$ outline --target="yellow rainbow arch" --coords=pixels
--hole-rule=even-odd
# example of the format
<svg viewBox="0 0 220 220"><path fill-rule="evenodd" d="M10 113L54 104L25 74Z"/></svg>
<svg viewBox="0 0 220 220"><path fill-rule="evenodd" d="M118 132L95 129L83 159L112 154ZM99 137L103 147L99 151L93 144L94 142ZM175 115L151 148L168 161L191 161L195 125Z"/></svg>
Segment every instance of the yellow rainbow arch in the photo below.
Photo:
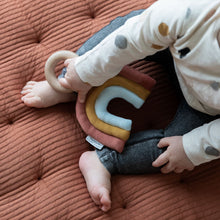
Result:
<svg viewBox="0 0 220 220"><path fill-rule="evenodd" d="M148 96L149 96L150 92L150 91L145 88L141 85L133 81L122 76L119 75L109 80L101 86L94 88L90 93L86 101L86 105L85 107L87 116L90 122L94 127L103 132L109 135L117 137L125 141L129 138L130 134L130 131L121 128L116 126L111 125L99 119L96 113L95 108L95 104L98 97L102 92L105 88L112 86L119 86L124 88L130 91L135 94L140 98L145 101Z"/></svg>

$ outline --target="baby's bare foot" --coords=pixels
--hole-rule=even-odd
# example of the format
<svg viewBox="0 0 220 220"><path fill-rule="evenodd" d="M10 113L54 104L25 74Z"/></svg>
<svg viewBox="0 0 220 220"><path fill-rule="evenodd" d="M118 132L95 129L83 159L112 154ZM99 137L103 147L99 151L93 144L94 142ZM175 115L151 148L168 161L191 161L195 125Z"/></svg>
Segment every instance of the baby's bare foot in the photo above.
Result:
<svg viewBox="0 0 220 220"><path fill-rule="evenodd" d="M82 173L85 179L89 193L95 204L99 206L102 211L107 212L111 207L110 190L111 192L111 175L99 160L97 155L95 151L88 151L84 153L83 153L80 159L79 164Z"/></svg>
<svg viewBox="0 0 220 220"><path fill-rule="evenodd" d="M76 99L76 97L74 93L62 93L58 92L51 87L48 83L47 81L36 82L34 81L29 81L24 87L22 91L21 92L22 96L21 100L25 103L24 104L30 107L43 108L47 107L52 106L59 103L68 102L72 101Z"/></svg>

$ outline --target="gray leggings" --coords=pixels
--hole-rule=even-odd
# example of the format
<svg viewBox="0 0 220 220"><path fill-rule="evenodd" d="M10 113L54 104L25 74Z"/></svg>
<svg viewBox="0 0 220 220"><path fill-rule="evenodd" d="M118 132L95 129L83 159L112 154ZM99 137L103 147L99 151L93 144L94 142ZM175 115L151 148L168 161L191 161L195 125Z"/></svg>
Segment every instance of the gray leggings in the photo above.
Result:
<svg viewBox="0 0 220 220"><path fill-rule="evenodd" d="M189 106L180 94L181 101L177 111L176 115L173 120L166 129L162 130L152 130L142 131L131 135L130 139L126 143L124 150L121 154L117 152L106 147L99 151L99 150L96 151L98 156L100 160L110 173L113 174L119 173L120 174L135 174L150 173L159 172L161 168L156 168L152 167L152 162L162 153L166 150L166 148L160 149L157 147L157 143L159 142L161 138L171 136L182 135L190 131L195 128L215 119L214 117L204 114L193 109ZM84 44L77 52L80 56L81 55L91 49L96 45L110 33L116 29L120 26L129 18L142 12L142 10L131 12L131 13L124 17L119 17L114 20L107 26L98 32L87 41ZM174 69L172 63L172 59L168 51L164 51L152 56L145 59L150 60L159 61L167 65L169 72L174 73ZM180 90L176 82L178 92ZM176 77L175 80L171 81L176 81Z"/></svg>
<svg viewBox="0 0 220 220"><path fill-rule="evenodd" d="M103 164L108 170L112 174L116 173L125 174L135 174L150 173L159 172L160 168L156 168L152 166L152 162L162 153L167 149L165 148L158 148L157 145L161 138L172 136L176 136L185 134L193 129L202 125L214 119L214 117L201 113L195 110L188 106L188 105L183 98L180 103L174 119L168 126L166 129L154 130L148 130L139 132L131 135L130 139L126 143L124 150L121 154L117 152L106 147L100 151L96 151L98 155L100 160Z"/></svg>

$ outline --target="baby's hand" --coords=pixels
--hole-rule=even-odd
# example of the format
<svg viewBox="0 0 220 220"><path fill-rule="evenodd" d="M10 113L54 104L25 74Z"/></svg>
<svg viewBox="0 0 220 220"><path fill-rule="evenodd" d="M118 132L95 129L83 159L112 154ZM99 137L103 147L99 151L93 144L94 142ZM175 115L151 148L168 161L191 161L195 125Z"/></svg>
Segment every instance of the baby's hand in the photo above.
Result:
<svg viewBox="0 0 220 220"><path fill-rule="evenodd" d="M86 95L91 88L92 86L87 83L83 82L78 75L75 69L75 60L78 58L73 58L71 59L67 59L64 63L64 64L67 68L67 71L64 78L59 79L60 84L64 87L72 90L78 93L78 98L81 103L85 102L86 96Z"/></svg>
<svg viewBox="0 0 220 220"><path fill-rule="evenodd" d="M184 150L182 142L182 136L172 136L174 137L170 137L162 138L158 144L158 148L168 147L166 151L159 156L152 164L155 167L159 167L163 165L166 165L161 168L161 172L164 173L168 173L173 171L176 173L180 173L184 171L185 170L191 170L195 169L193 164L188 158Z"/></svg>

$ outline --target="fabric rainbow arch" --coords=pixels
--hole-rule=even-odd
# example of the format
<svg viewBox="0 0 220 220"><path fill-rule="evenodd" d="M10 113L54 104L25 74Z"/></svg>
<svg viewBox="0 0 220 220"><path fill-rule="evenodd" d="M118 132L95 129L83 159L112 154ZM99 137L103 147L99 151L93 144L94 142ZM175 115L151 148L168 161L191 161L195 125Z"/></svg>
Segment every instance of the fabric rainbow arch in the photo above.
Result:
<svg viewBox="0 0 220 220"><path fill-rule="evenodd" d="M139 109L144 103L151 91L156 82L149 76L145 74L140 72L129 66L125 66L119 74L106 82L101 86L93 88L87 96L86 102L83 104L77 101L76 106L76 117L84 132L102 144L115 150L119 152L123 151L124 146L130 135L132 124L131 120L116 116L108 112L107 108L110 101L115 98L121 98L132 104L135 108Z"/></svg>

